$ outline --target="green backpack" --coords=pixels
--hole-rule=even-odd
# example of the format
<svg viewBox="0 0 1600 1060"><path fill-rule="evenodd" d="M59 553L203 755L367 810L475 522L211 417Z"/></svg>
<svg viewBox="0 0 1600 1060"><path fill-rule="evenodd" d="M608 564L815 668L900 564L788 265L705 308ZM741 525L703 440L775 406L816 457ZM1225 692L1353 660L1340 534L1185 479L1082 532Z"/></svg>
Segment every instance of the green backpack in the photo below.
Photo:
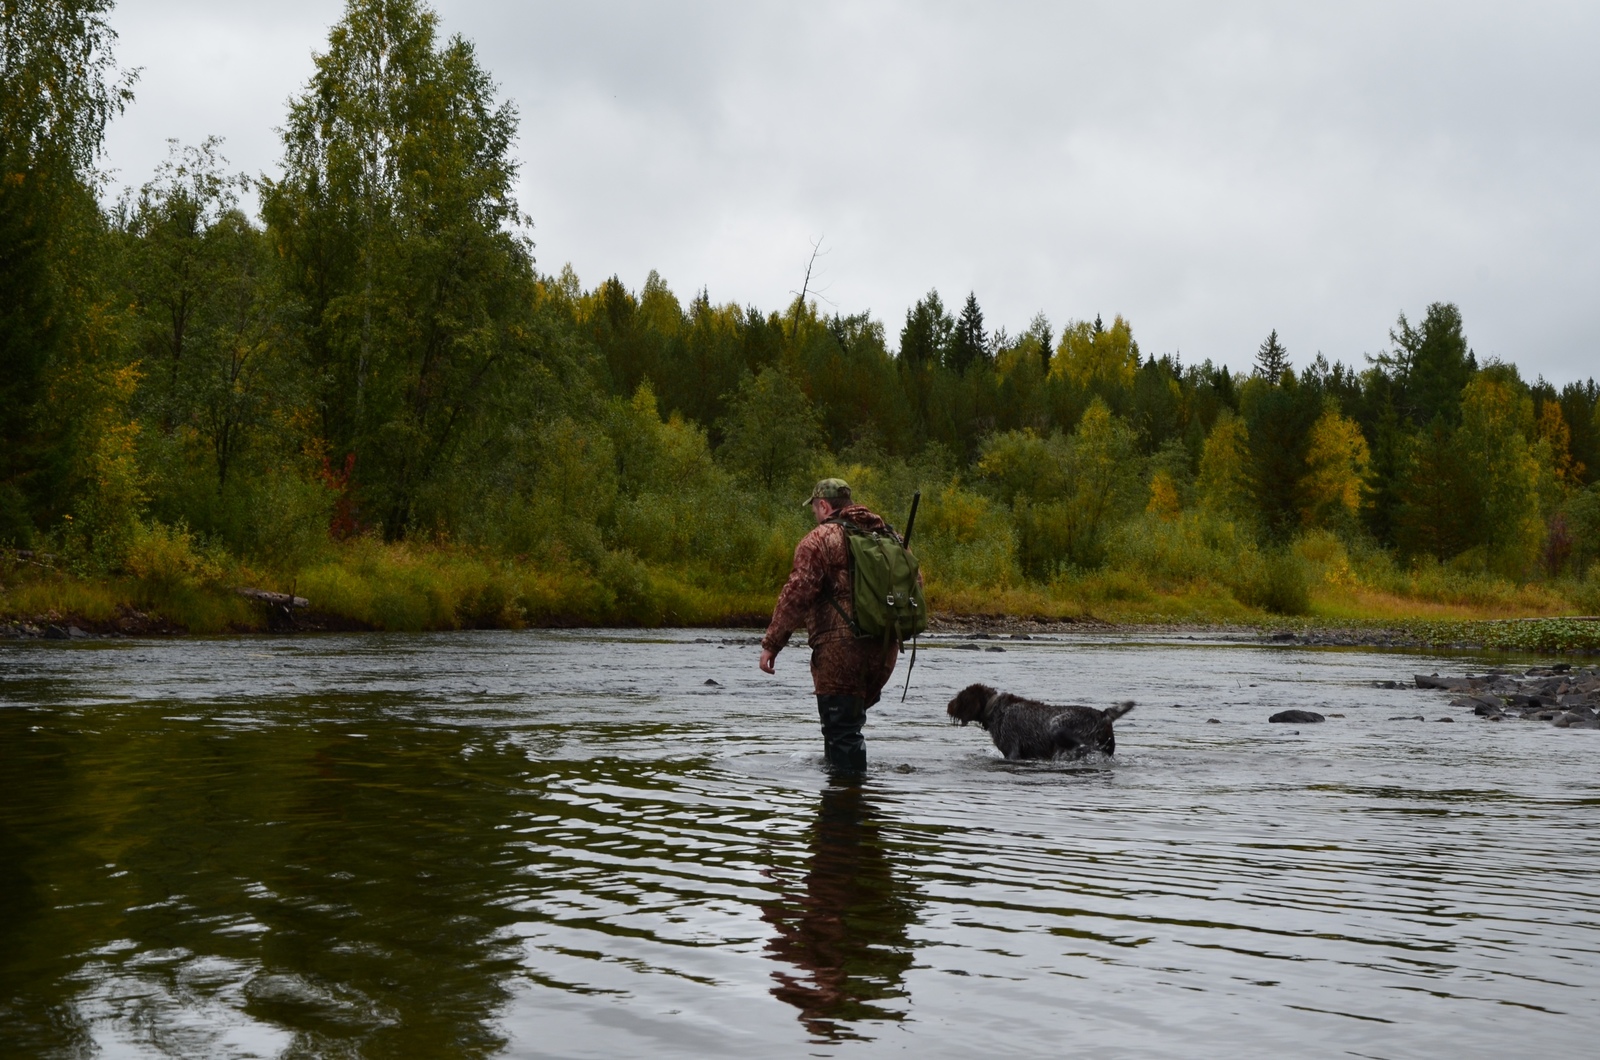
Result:
<svg viewBox="0 0 1600 1060"><path fill-rule="evenodd" d="M917 559L891 531L868 531L845 519L827 520L844 527L848 547L849 567L855 610L854 618L847 614L835 598L831 602L857 638L904 643L926 629L927 617Z"/></svg>

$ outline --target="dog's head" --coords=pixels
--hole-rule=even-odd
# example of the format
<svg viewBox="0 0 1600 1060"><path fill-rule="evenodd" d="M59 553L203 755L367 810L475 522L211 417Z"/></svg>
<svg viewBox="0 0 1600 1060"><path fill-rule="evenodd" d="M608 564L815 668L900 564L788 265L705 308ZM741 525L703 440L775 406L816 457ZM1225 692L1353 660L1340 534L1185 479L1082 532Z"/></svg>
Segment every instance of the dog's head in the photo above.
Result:
<svg viewBox="0 0 1600 1060"><path fill-rule="evenodd" d="M980 683L974 683L965 688L950 701L946 711L953 721L959 721L963 726L974 720L983 724L990 702L996 691L991 687Z"/></svg>

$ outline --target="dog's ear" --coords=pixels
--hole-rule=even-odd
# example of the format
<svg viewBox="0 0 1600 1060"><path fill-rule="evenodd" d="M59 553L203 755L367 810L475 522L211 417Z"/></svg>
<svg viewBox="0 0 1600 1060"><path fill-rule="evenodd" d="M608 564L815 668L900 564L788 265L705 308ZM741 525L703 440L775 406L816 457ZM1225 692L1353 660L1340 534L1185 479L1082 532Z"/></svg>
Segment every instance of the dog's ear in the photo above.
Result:
<svg viewBox="0 0 1600 1060"><path fill-rule="evenodd" d="M952 719L957 720L963 725L980 718L984 707L993 691L987 686L980 683L974 683L961 691L947 705L947 712Z"/></svg>
<svg viewBox="0 0 1600 1060"><path fill-rule="evenodd" d="M960 722L964 727L970 719L964 716L965 701L968 697L968 690L963 690L950 700L947 705L947 714L953 722Z"/></svg>

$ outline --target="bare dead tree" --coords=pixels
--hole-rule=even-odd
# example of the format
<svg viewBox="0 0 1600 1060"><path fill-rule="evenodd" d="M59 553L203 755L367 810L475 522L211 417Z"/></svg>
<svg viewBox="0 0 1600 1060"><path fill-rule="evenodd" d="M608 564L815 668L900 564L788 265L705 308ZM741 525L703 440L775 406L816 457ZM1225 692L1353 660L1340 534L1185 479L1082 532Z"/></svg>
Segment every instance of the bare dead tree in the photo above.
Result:
<svg viewBox="0 0 1600 1060"><path fill-rule="evenodd" d="M797 333L800 316L805 304L806 296L809 290L815 264L819 256L823 256L826 252L820 250L825 236L820 236L812 242L812 253L808 261L802 286L799 292L790 292L796 294L796 298L793 330ZM832 302L819 292L811 292L826 301Z"/></svg>

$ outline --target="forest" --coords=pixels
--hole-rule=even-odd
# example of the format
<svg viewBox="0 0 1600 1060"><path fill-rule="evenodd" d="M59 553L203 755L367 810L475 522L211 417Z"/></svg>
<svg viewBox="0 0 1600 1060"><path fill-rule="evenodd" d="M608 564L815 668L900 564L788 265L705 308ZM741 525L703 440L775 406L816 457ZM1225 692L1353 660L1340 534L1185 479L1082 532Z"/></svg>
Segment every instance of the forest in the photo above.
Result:
<svg viewBox="0 0 1600 1060"><path fill-rule="evenodd" d="M1251 372L1141 350L1132 321L1086 306L1039 314L1015 332L986 319L977 296L926 294L900 318L822 311L813 297L765 307L717 302L707 289L677 293L654 271L638 285L540 264L532 221L516 198L518 116L466 40L441 35L435 14L419 0L350 0L281 122L281 164L263 176L231 172L219 140L180 146L137 189L113 196L98 165L104 134L138 87L114 62L110 0L0 0L0 617L69 616L104 625L151 615L193 632L257 628L266 620L237 586L292 592L353 628L416 629L549 624L705 624L762 620L810 519L802 504L814 479L837 474L897 526L920 489L916 544L933 606L944 611L1141 620L1237 621L1297 615L1337 621L1600 614L1600 386L1525 379L1514 364L1477 357L1456 304L1397 307L1388 347L1351 366L1288 348L1266 321Z"/></svg>

